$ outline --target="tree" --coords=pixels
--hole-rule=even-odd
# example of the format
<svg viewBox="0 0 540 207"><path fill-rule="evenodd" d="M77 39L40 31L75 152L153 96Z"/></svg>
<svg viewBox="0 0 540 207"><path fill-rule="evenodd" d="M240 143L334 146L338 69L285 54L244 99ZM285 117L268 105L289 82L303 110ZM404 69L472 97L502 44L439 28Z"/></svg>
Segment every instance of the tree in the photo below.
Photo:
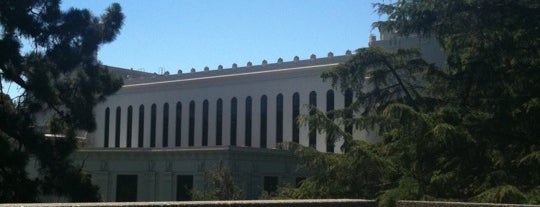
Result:
<svg viewBox="0 0 540 207"><path fill-rule="evenodd" d="M205 189L202 191L195 191L193 194L194 200L240 200L245 198L244 193L237 184L228 167L220 163L218 167L205 173Z"/></svg>
<svg viewBox="0 0 540 207"><path fill-rule="evenodd" d="M483 0L438 2L440 1L399 1L394 4L377 4L380 13L388 14L388 20L374 25L385 31L395 31L401 35L416 34L427 36L433 36L440 42L448 56L445 68L439 73L432 75L430 94L439 102L433 110L426 110L425 114L437 121L430 128L434 138L439 138L442 144L453 144L442 149L463 149L452 153L445 152L447 160L440 160L427 187L431 187L434 181L440 182L449 178L442 187L452 186L462 188L451 193L438 191L434 194L432 189L426 189L438 197L471 198L478 201L497 193L500 198L487 200L499 202L524 202L524 196L512 196L520 193L533 192L540 186L540 176L536 172L540 167L540 159L536 156L540 150L539 129L530 125L538 122L540 87L537 83L540 79L540 42L537 35L540 31L539 2L525 0L511 1L505 0L489 1ZM452 142L465 142L457 144Z"/></svg>
<svg viewBox="0 0 540 207"><path fill-rule="evenodd" d="M91 184L89 177L72 165L69 156L77 147L76 131L81 130L92 131L96 127L93 111L95 105L119 89L123 80L111 76L108 71L95 58L100 45L113 41L118 34L123 22L124 17L119 4L112 4L101 17L92 16L88 10L71 8L67 12L59 9L60 0L35 0L29 1L7 0L0 3L0 80L0 155L0 202L26 202L37 201L39 195L53 195L69 197L73 201L98 201L97 187ZM39 177L30 179L25 169L31 157L39 162ZM16 85L24 91L15 98L7 93L6 86ZM50 118L47 127L40 126L37 121L44 118ZM45 134L52 134L52 137L46 137Z"/></svg>
<svg viewBox="0 0 540 207"><path fill-rule="evenodd" d="M347 152L342 154L323 154L312 148L308 147L303 147L295 143L291 143L296 154L303 161L300 169L311 174L297 186L293 187L289 186L278 189L277 197L290 199L331 198L372 198L380 191L386 189L390 183L390 178L396 174L395 167L393 164L383 157L365 142L353 142Z"/></svg>
<svg viewBox="0 0 540 207"><path fill-rule="evenodd" d="M420 95L426 90L426 80L422 78L422 74L435 70L435 66L428 64L420 58L420 53L416 50L399 50L395 52L390 52L377 48L364 48L358 50L352 58L334 69L323 73L322 78L330 81L334 87L339 87L343 93L348 90L354 91L356 100L348 107L327 112L318 111L308 116L302 116L299 121L314 126L319 130L324 132L330 137L343 139L344 143L342 147L343 154L323 154L312 149L302 147L292 148L301 159L303 168L309 172L315 172L311 177L306 178L298 188L286 188L280 190L280 196L291 198L372 198L377 196L383 191L393 187L404 171L405 167L388 154L388 147L383 143L372 144L359 140L353 140L351 135L344 130L349 126L374 132L384 132L400 122L391 121L387 115L387 108L402 107L409 108L411 113L432 106L430 99ZM422 133L423 128L419 127L420 121L410 121L405 127L409 129L407 136L411 139ZM417 157L411 154L407 160L412 160Z"/></svg>
<svg viewBox="0 0 540 207"><path fill-rule="evenodd" d="M367 145L369 149L395 166L398 173L387 178L391 183L371 197L378 197L383 205L392 205L392 201L398 199L440 199L489 202L538 203L540 192L540 132L535 123L539 123L540 113L540 43L538 35L540 31L540 3L527 0L474 0L440 1L431 0L399 0L394 3L375 5L379 13L389 18L373 25L381 30L405 36L413 34L423 37L435 37L442 46L448 58L441 69L425 63L412 51L383 52L373 48L358 50L353 59L324 74L323 78L329 79L342 90L352 89L356 95L356 101L350 107L326 113L334 116L326 116L321 112L305 118L305 122L318 127L318 129L345 139L352 137L339 129L348 125L377 133L382 139L381 143ZM346 141L344 157L354 151L346 149L363 142ZM340 114L353 112L359 115L351 118ZM331 162L326 168L336 168L338 162ZM366 159L363 155L354 159ZM349 171L354 175L357 171Z"/></svg>

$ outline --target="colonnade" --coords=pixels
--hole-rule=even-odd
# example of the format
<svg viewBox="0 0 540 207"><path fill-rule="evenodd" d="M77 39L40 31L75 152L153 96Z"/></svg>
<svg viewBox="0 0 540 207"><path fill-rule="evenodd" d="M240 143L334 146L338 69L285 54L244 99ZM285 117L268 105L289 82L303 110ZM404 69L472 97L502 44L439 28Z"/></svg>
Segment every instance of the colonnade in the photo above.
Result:
<svg viewBox="0 0 540 207"><path fill-rule="evenodd" d="M196 100L180 100L173 102L154 103L150 105L144 105L110 106L105 108L104 114L103 147L108 148L155 148L224 146L230 145L252 147L269 148L275 148L277 143L286 142L294 142L313 147L321 151L333 152L340 149L331 143L326 143L326 135L310 130L308 125L299 125L296 121L299 115L310 113L308 105L314 106L324 112L350 104L352 100L352 93L340 94L331 89L326 91L311 91L305 94L297 92L292 93L264 94L257 96L251 96Z"/></svg>

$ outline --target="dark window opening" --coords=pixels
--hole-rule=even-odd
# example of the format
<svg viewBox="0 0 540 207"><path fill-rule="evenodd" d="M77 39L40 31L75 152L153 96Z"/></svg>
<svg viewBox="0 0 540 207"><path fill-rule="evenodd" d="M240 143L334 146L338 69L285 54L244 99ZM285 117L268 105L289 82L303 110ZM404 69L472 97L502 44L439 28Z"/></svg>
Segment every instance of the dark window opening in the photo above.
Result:
<svg viewBox="0 0 540 207"><path fill-rule="evenodd" d="M157 108L156 104L152 104L151 107L151 113L150 138L150 147L155 147L156 141L156 118Z"/></svg>
<svg viewBox="0 0 540 207"><path fill-rule="evenodd" d="M316 114L317 99L317 95L315 91L311 91L309 95L309 104L310 106L309 115L312 116ZM313 148L316 148L316 142L317 134L316 130L314 126L310 125L309 128L309 146Z"/></svg>
<svg viewBox="0 0 540 207"><path fill-rule="evenodd" d="M132 137L133 113L133 108L130 104L130 106L128 106L127 117L127 121L126 138L126 145L129 149L131 147L132 143Z"/></svg>
<svg viewBox="0 0 540 207"><path fill-rule="evenodd" d="M293 105L292 124L292 141L296 143L299 143L299 128L298 119L300 112L300 100L299 93L297 92L293 94Z"/></svg>
<svg viewBox="0 0 540 207"><path fill-rule="evenodd" d="M178 175L177 177L176 200L179 201L188 201L192 200L193 180L193 176L191 175Z"/></svg>
<svg viewBox="0 0 540 207"><path fill-rule="evenodd" d="M175 129L175 146L181 146L181 136L182 130L181 132L182 126L182 106L181 102L177 102L176 107L176 115L175 120L176 118Z"/></svg>
<svg viewBox="0 0 540 207"><path fill-rule="evenodd" d="M329 112L333 110L334 110L334 94L333 90L328 90L326 95L327 103L326 107L327 117L331 120L334 118L333 115L328 113ZM326 138L326 151L329 152L334 152L334 149L335 145L334 140L331 139L330 135L327 135Z"/></svg>
<svg viewBox="0 0 540 207"><path fill-rule="evenodd" d="M140 105L139 110L139 115L138 132L138 147L143 147L144 141L144 105Z"/></svg>
<svg viewBox="0 0 540 207"><path fill-rule="evenodd" d="M120 128L121 122L121 108L119 107L117 107L116 110L115 128L115 146L116 148L120 147L120 134L121 126Z"/></svg>
<svg viewBox="0 0 540 207"><path fill-rule="evenodd" d="M267 97L268 96L264 95L261 97L260 110L260 147L262 148L266 148L267 146Z"/></svg>
<svg viewBox="0 0 540 207"><path fill-rule="evenodd" d="M282 143L283 141L283 96L282 94L278 94L276 100L276 143Z"/></svg>
<svg viewBox="0 0 540 207"><path fill-rule="evenodd" d="M295 184L296 188L300 187L302 183L306 178L304 177L297 177L295 181Z"/></svg>
<svg viewBox="0 0 540 207"><path fill-rule="evenodd" d="M120 138L121 126L120 128L121 122L121 108L119 107L117 107L116 112L115 129L115 146L116 148L120 147Z"/></svg>
<svg viewBox="0 0 540 207"><path fill-rule="evenodd" d="M270 194L272 194L276 192L277 191L278 183L278 177L276 176L264 176L264 187L263 185L264 191L265 191Z"/></svg>
<svg viewBox="0 0 540 207"><path fill-rule="evenodd" d="M137 201L137 179L137 175L117 175L116 196L116 202L132 202Z"/></svg>
<svg viewBox="0 0 540 207"><path fill-rule="evenodd" d="M203 103L203 112L202 137L202 146L207 146L208 144L208 121L209 111L208 113L209 104L208 100L204 100Z"/></svg>
<svg viewBox="0 0 540 207"><path fill-rule="evenodd" d="M252 99L249 95L246 99L245 110L245 146L251 146L252 132Z"/></svg>
<svg viewBox="0 0 540 207"><path fill-rule="evenodd" d="M350 107L353 101L353 93L351 89L347 89L345 92L345 107ZM351 136L353 132L353 128L351 124L347 124L345 127L345 132L351 134ZM345 115L346 120L347 119L351 119L352 117L352 113L349 113Z"/></svg>
<svg viewBox="0 0 540 207"><path fill-rule="evenodd" d="M194 146L195 122L195 102L193 101L191 101L189 107L189 130L188 145L190 146Z"/></svg>
<svg viewBox="0 0 540 207"><path fill-rule="evenodd" d="M216 113L216 145L222 145L222 137L223 113L223 103L222 99L218 99L216 105L217 110Z"/></svg>
<svg viewBox="0 0 540 207"><path fill-rule="evenodd" d="M163 107L163 125L162 142L162 146L164 147L168 147L168 141L169 123L169 104L167 103L165 103Z"/></svg>
<svg viewBox="0 0 540 207"><path fill-rule="evenodd" d="M109 145L109 131L110 113L110 109L107 107L105 111L105 115L104 132L104 147L108 147Z"/></svg>
<svg viewBox="0 0 540 207"><path fill-rule="evenodd" d="M231 108L230 133L230 145L234 146L236 145L237 135L237 100L236 98L232 98L231 103Z"/></svg>

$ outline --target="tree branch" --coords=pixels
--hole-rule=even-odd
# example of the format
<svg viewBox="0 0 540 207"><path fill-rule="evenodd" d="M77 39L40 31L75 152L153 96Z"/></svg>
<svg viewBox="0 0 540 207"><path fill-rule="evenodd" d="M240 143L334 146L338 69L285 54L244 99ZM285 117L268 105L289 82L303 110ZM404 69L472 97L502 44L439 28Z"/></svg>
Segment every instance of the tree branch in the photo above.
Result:
<svg viewBox="0 0 540 207"><path fill-rule="evenodd" d="M409 103L413 108L415 111L419 111L419 110L410 93L405 86L403 82L395 70L387 60L384 60L383 62L385 66L389 69L398 82L398 83L405 93Z"/></svg>

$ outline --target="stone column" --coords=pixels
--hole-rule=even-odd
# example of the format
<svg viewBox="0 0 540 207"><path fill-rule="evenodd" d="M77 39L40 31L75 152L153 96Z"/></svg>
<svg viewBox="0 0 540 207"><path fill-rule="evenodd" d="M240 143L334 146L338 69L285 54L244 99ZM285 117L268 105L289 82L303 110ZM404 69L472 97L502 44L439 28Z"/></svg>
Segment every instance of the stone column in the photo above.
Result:
<svg viewBox="0 0 540 207"><path fill-rule="evenodd" d="M276 108L276 102L277 94L271 94L267 95L267 148L275 148L276 144L276 115L277 117Z"/></svg>
<svg viewBox="0 0 540 207"><path fill-rule="evenodd" d="M102 201L112 201L110 196L110 191L109 186L110 188L109 181L109 173L107 172L94 172L96 173L92 173L92 183L93 183L98 186L99 186L99 191Z"/></svg>
<svg viewBox="0 0 540 207"><path fill-rule="evenodd" d="M300 116L308 115L309 113L308 107L309 103L309 95L310 91L301 91L300 94ZM301 123L299 124L300 130L299 143L304 146L309 146L309 129L307 124Z"/></svg>
<svg viewBox="0 0 540 207"><path fill-rule="evenodd" d="M283 94L283 142L292 142L292 127L293 123L292 119L293 109L293 96L294 92L286 93L285 91Z"/></svg>
<svg viewBox="0 0 540 207"><path fill-rule="evenodd" d="M241 97L237 97L237 146L245 146L245 126L246 128L245 121L245 112L246 114L245 107L246 97L245 97L239 96Z"/></svg>
<svg viewBox="0 0 540 207"><path fill-rule="evenodd" d="M231 116L231 98L229 97L225 97L222 99L223 103L222 130L222 145L225 146L231 145L230 144L230 130L231 122L230 124Z"/></svg>
<svg viewBox="0 0 540 207"><path fill-rule="evenodd" d="M255 148L260 148L261 138L260 134L261 124L261 98L263 94L257 94L253 96L252 97L252 137L251 146Z"/></svg>
<svg viewBox="0 0 540 207"><path fill-rule="evenodd" d="M208 146L216 146L216 125L217 105L217 99L208 99L209 103L208 114Z"/></svg>

